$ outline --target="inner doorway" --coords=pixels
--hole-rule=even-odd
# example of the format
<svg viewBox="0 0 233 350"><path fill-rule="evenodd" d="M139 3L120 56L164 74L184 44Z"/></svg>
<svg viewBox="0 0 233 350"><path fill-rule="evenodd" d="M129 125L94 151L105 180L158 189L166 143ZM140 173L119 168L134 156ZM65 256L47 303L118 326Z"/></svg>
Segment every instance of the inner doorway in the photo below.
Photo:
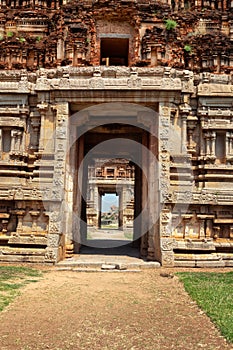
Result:
<svg viewBox="0 0 233 350"><path fill-rule="evenodd" d="M134 126L122 124L110 124L100 126L92 129L84 134L83 141L83 162L82 191L83 197L81 203L81 219L83 224L81 228L81 241L82 247L107 248L113 248L129 245L136 247L141 253L147 250L146 243L141 245L142 239L141 221L140 214L143 207L142 190L146 191L146 185L142 186L143 176L142 169L142 151L141 146L148 136L146 131ZM106 210L102 209L106 197L115 197L117 204L112 206Z"/></svg>
<svg viewBox="0 0 233 350"><path fill-rule="evenodd" d="M91 165L88 165L87 192L86 208L87 234L88 240L94 239L105 240L117 240L133 242L134 204L135 170L135 166L129 160L120 158L111 159L101 158L92 158L92 155L90 161Z"/></svg>

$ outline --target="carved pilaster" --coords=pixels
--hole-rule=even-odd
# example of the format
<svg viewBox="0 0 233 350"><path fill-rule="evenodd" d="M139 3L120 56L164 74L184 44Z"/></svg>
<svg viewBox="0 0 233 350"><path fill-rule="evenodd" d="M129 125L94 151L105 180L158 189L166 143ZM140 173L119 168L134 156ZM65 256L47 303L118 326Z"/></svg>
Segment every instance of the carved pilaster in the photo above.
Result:
<svg viewBox="0 0 233 350"><path fill-rule="evenodd" d="M15 130L11 130L11 152L14 152L12 153L16 152L16 139L18 131L14 129Z"/></svg>
<svg viewBox="0 0 233 350"><path fill-rule="evenodd" d="M19 210L15 210L15 214L17 215L18 223L16 230L16 232L20 234L21 233L23 232L23 218L25 214L25 210L23 209L21 210L20 208Z"/></svg>
<svg viewBox="0 0 233 350"><path fill-rule="evenodd" d="M39 152L43 152L45 145L45 122L46 114L48 110L48 104L43 102L42 103L37 105L37 107L39 111L41 116L40 129L39 149Z"/></svg>
<svg viewBox="0 0 233 350"><path fill-rule="evenodd" d="M37 233L37 221L40 214L40 212L38 211L33 210L29 212L32 218L32 233Z"/></svg>
<svg viewBox="0 0 233 350"><path fill-rule="evenodd" d="M38 113L33 112L30 114L31 124L33 131L34 137L31 137L30 144L30 148L33 150L37 151L39 146L39 137L40 125L41 119Z"/></svg>
<svg viewBox="0 0 233 350"><path fill-rule="evenodd" d="M1 157L2 149L2 130L0 127L0 155Z"/></svg>
<svg viewBox="0 0 233 350"><path fill-rule="evenodd" d="M159 141L160 139L159 147L159 160L161 172L160 177L160 183L161 201L163 202L167 201L169 196L170 176L170 155L169 142L168 142L170 135L170 113L171 109L169 106L165 105L162 103L160 103L159 114L160 121L159 130Z"/></svg>
<svg viewBox="0 0 233 350"><path fill-rule="evenodd" d="M26 107L24 104L20 109L20 119L22 122L22 123L24 126L23 130L21 130L20 141L20 148L23 153L25 149L25 134L27 127L27 119L29 115L29 107Z"/></svg>
<svg viewBox="0 0 233 350"><path fill-rule="evenodd" d="M193 215L194 214L183 214L182 217L184 225L183 226L183 238L185 239L189 238L189 229L188 222L192 219Z"/></svg>
<svg viewBox="0 0 233 350"><path fill-rule="evenodd" d="M216 132L214 131L212 131L211 136L211 156L213 157L217 156L215 154L215 149L216 145L215 147L216 141Z"/></svg>
<svg viewBox="0 0 233 350"><path fill-rule="evenodd" d="M233 132L231 131L230 131L226 133L226 161L232 164L233 162Z"/></svg>
<svg viewBox="0 0 233 350"><path fill-rule="evenodd" d="M209 162L214 162L216 158L215 151L216 133L216 132L209 130L207 132L206 130L204 134L205 144L205 159Z"/></svg>
<svg viewBox="0 0 233 350"><path fill-rule="evenodd" d="M186 153L187 147L187 119L191 110L191 107L186 103L185 103L178 108L180 108L181 126L181 153Z"/></svg>

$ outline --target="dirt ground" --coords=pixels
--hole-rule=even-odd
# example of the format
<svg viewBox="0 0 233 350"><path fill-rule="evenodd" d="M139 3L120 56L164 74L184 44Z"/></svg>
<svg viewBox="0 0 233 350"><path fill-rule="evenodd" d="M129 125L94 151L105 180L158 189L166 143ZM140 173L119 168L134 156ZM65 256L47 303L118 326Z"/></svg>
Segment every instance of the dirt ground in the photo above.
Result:
<svg viewBox="0 0 233 350"><path fill-rule="evenodd" d="M24 287L19 297L0 314L0 328L1 350L43 350L47 349L58 350L95 350L164 350L168 349L191 350L201 349L212 350L226 350L233 349L232 345L228 344L208 318L187 295L177 277L172 278L160 276L164 269L153 269L138 273L114 272L79 273L70 271L48 271L38 282L30 284Z"/></svg>

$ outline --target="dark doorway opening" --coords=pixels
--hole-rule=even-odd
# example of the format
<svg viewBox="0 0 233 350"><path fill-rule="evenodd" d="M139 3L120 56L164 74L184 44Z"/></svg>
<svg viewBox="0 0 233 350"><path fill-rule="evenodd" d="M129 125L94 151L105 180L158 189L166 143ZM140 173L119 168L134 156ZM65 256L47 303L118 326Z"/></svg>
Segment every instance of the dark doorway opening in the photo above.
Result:
<svg viewBox="0 0 233 350"><path fill-rule="evenodd" d="M147 137L147 133L141 129L137 127L124 124L108 124L92 129L84 134L83 142L83 148L85 160L83 164L82 191L84 198L82 198L81 211L82 226L80 227L82 247L110 248L116 246L127 246L128 243L133 247L138 249L142 247L141 242L141 220L140 213L143 208L142 199L142 181L143 175L141 170L142 166L142 158L141 149L142 139ZM112 194L118 195L118 210L116 207L117 221L117 227L111 229L103 227L112 223L103 223L101 218L103 210L102 202L105 195ZM105 141L113 141L118 142L117 147L111 148L102 145ZM128 144L130 140L136 142L132 144ZM135 144L139 145L135 150ZM104 228L107 232L103 233Z"/></svg>
<svg viewBox="0 0 233 350"><path fill-rule="evenodd" d="M100 63L103 65L126 66L128 66L129 43L129 39L125 38L102 38L101 41L101 59Z"/></svg>

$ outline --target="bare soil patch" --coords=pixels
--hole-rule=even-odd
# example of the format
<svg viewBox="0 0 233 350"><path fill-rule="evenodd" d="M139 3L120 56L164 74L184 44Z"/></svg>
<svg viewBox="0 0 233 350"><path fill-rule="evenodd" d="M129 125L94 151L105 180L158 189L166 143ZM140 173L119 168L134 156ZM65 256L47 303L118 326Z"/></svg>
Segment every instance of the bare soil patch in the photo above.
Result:
<svg viewBox="0 0 233 350"><path fill-rule="evenodd" d="M161 272L174 273L174 270L155 269L136 273L121 272L117 273L103 272L92 273L64 271L48 271L39 282L25 286L20 295L15 301L0 314L0 324L1 350L67 350L71 349L80 350L124 350L164 350L168 349L187 350L205 349L210 350L228 350L233 349L232 344L228 344L208 318L187 295L177 277L172 278L160 276Z"/></svg>

